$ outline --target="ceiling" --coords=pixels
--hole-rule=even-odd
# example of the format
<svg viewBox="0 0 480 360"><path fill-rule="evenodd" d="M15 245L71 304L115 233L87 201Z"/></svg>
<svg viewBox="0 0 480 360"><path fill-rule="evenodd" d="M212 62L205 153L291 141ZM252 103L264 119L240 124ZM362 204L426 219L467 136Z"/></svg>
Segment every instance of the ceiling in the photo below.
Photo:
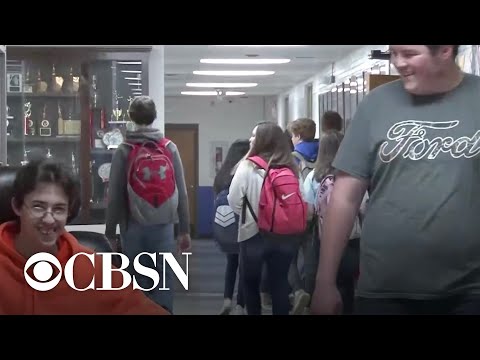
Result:
<svg viewBox="0 0 480 360"><path fill-rule="evenodd" d="M223 89L229 91L244 91L246 96L262 96L277 95L306 80L327 67L332 63L364 45L317 45L295 46L250 46L246 45L238 46L210 45L165 45L164 55L165 83L165 96L181 96L181 91L215 91L219 88L205 88L187 87L185 83L198 82L219 83L232 82L236 83L241 82L258 83L256 87ZM269 58L283 58L292 59L289 63L269 65L232 65L199 63L204 58L254 59ZM267 70L275 71L274 75L254 76L227 76L196 75L192 72L198 70Z"/></svg>

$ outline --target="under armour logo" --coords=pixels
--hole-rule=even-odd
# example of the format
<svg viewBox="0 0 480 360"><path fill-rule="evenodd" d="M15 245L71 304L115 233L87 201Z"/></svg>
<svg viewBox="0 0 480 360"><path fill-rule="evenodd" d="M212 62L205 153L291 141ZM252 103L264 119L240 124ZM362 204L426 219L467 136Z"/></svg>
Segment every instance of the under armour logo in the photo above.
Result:
<svg viewBox="0 0 480 360"><path fill-rule="evenodd" d="M151 177L151 173L149 168L147 167L145 167L141 170L143 170L143 180L146 181L150 181Z"/></svg>
<svg viewBox="0 0 480 360"><path fill-rule="evenodd" d="M152 174L151 173L150 168L146 167L145 167L141 170L143 170L143 181L151 181ZM158 172L158 174L161 180L165 180L166 178L166 176L167 166L160 166Z"/></svg>
<svg viewBox="0 0 480 360"><path fill-rule="evenodd" d="M158 172L161 180L164 180L166 177L166 173L167 167L165 166L160 166L159 170Z"/></svg>

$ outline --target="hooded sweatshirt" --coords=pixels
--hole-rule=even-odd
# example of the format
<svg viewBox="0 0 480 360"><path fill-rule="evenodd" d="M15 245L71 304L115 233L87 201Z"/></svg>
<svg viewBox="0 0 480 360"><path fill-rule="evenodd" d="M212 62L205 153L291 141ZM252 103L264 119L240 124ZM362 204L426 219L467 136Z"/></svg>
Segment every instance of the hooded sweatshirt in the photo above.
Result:
<svg viewBox="0 0 480 360"><path fill-rule="evenodd" d="M128 315L170 315L167 311L152 301L140 290L133 290L132 284L124 289L112 291L106 291L90 289L85 291L77 291L69 286L65 279L63 270L60 282L52 289L48 291L38 291L30 287L25 279L24 268L27 260L15 249L15 237L19 230L18 222L9 222L0 224L0 315ZM86 288L94 278L97 289L102 286L102 257L98 254L95 258L95 268L87 257L79 256L75 259L73 276L76 288ZM92 250L80 245L76 239L69 232L64 232L57 241L59 252L55 255L64 270L67 261L75 254L82 252L91 254ZM122 285L122 275L115 270L112 274L112 287L117 288ZM33 279L33 265L27 271Z"/></svg>
<svg viewBox="0 0 480 360"><path fill-rule="evenodd" d="M106 226L105 235L109 238L114 238L116 234L116 227L119 223L121 233L126 232L130 218L127 185L128 156L131 148L125 144L121 144L115 152L112 161L109 180L109 190L106 217ZM176 145L172 141L167 145L167 149L171 151L172 155L175 177L178 194L178 209L164 214L159 220L159 224L170 224L179 223L179 234L189 233L190 226L188 198L187 193L182 162ZM160 130L149 127L140 127L135 130L126 132L126 141L133 143L139 143L149 140L157 141L165 137Z"/></svg>
<svg viewBox="0 0 480 360"><path fill-rule="evenodd" d="M303 141L295 145L294 151L295 151L302 155L305 160L309 162L315 162L318 154L319 142L318 138L314 140L310 141Z"/></svg>

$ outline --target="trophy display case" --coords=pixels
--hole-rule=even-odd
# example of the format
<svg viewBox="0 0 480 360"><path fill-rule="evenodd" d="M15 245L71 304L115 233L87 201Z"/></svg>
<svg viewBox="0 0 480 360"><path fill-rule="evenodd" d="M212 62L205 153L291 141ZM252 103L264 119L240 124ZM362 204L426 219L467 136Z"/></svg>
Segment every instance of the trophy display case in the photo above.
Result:
<svg viewBox="0 0 480 360"><path fill-rule="evenodd" d="M7 46L6 83L7 97L6 131L2 135L7 144L6 159L8 165L17 166L39 157L53 158L66 165L79 180L81 185L81 209L78 217L72 223L81 224L101 224L105 222L105 212L111 160L116 149L123 140L126 130L133 125L128 117L128 106L135 96L148 94L148 64L149 46L143 49L83 47L67 46Z"/></svg>

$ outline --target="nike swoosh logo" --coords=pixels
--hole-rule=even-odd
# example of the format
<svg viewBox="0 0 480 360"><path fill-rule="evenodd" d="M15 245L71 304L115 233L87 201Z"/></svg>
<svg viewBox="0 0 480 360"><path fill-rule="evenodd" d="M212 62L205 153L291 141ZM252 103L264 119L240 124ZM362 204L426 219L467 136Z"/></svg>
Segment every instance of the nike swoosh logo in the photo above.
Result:
<svg viewBox="0 0 480 360"><path fill-rule="evenodd" d="M285 200L294 195L295 195L295 192L291 193L287 195L284 194L281 196L282 200Z"/></svg>

